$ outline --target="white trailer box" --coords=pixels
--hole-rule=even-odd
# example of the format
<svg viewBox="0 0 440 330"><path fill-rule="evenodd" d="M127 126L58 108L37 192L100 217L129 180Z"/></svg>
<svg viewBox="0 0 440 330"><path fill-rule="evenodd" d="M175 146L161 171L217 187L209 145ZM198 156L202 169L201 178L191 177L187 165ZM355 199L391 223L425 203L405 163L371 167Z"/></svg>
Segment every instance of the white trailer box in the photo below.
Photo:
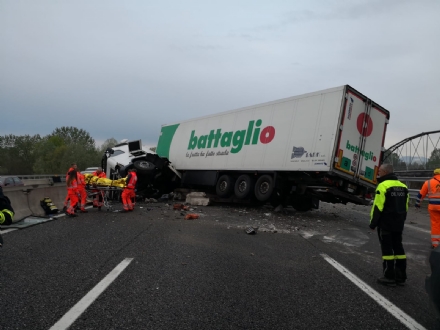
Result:
<svg viewBox="0 0 440 330"><path fill-rule="evenodd" d="M307 190L319 197L324 192L330 192L329 186L339 191L357 195L363 194L366 190L360 188L374 187L379 164L382 156L386 129L389 119L389 112L368 98L346 84L340 87L288 98L212 115L162 127L157 149L158 155L168 158L179 172L192 172L188 177L187 184L217 185L217 193L219 193L219 177L229 174L228 186L241 184L236 182L239 176L246 173L256 179L248 181L251 185L263 174L269 175L273 178L272 186L280 186L280 181L288 181L287 187L280 189L292 191L289 183L293 183L293 192L300 182L308 181ZM335 200L348 201L340 196ZM215 171L216 175L209 175L210 171ZM261 198L256 199L268 200L268 196ZM262 187L255 186L255 191ZM228 193L232 193L231 186Z"/></svg>

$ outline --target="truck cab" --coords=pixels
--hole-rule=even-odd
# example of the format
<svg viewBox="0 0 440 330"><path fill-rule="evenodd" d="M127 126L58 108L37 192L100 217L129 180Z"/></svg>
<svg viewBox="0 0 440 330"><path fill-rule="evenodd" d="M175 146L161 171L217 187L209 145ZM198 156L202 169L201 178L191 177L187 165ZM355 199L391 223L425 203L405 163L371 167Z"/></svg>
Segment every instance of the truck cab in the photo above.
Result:
<svg viewBox="0 0 440 330"><path fill-rule="evenodd" d="M178 183L180 176L179 172L175 170L170 161L166 158L158 156L155 152L143 146L141 140L129 141L125 139L115 146L106 150L102 158L102 168L105 170L107 178L114 180L126 177L129 169L134 168L137 170L138 181L137 186L137 194L146 197L152 197L171 192Z"/></svg>

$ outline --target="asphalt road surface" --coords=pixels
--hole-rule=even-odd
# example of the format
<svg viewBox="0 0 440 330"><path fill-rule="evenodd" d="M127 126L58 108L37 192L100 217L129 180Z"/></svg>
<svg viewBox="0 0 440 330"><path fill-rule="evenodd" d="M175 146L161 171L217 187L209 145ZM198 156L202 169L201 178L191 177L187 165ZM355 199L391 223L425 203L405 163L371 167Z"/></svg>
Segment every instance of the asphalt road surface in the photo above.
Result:
<svg viewBox="0 0 440 330"><path fill-rule="evenodd" d="M406 286L390 288L375 283L382 271L380 251L377 234L368 228L368 206L322 204L320 210L303 213L288 209L276 213L269 207L256 208L232 205L198 207L190 212L201 215L197 220L184 220L184 212L173 210L172 203L138 204L134 212L126 214L92 209L76 218L59 217L55 220L23 229L7 232L3 229L4 246L0 253L0 329L277 329L434 329L436 317L424 288L425 276L430 273L428 258L430 250L429 217L425 211L419 213L410 211L404 233L404 245L408 259L408 280ZM245 229L250 226L256 228L256 235L247 235Z"/></svg>

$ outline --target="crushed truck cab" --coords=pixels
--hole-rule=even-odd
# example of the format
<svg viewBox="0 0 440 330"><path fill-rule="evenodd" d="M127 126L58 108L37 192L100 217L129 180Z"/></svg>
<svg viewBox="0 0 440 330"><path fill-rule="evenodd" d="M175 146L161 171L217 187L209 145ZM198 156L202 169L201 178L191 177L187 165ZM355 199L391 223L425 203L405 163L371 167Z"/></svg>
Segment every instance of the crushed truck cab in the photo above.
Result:
<svg viewBox="0 0 440 330"><path fill-rule="evenodd" d="M111 148L107 148L102 158L102 167L105 171L106 175L108 179L115 180L126 177L129 169L134 168L137 170L138 181L137 184L137 194L147 197L158 195L171 192L177 184L180 178L179 172L175 170L170 161L166 157L161 157L154 152L143 147L141 140L130 141L126 140L122 140L119 144Z"/></svg>

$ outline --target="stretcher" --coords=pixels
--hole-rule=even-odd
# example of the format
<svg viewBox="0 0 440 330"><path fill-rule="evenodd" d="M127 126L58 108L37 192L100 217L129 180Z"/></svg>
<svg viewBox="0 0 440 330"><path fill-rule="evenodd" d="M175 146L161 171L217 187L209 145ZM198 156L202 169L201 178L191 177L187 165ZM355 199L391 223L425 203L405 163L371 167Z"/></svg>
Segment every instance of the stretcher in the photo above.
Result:
<svg viewBox="0 0 440 330"><path fill-rule="evenodd" d="M112 200L119 199L119 197L124 188L120 187L110 186L100 186L86 185L86 190L88 198L94 199L96 195L101 194L103 198L103 203L104 209L105 207L107 211L111 211L113 207Z"/></svg>
<svg viewBox="0 0 440 330"><path fill-rule="evenodd" d="M122 178L117 180L113 180L105 178L100 178L91 174L84 174L85 180L86 186L85 186L88 197L94 199L95 195L101 194L103 198L103 205L109 212L112 208L111 200L115 200L119 199L122 191L126 185L126 179Z"/></svg>

